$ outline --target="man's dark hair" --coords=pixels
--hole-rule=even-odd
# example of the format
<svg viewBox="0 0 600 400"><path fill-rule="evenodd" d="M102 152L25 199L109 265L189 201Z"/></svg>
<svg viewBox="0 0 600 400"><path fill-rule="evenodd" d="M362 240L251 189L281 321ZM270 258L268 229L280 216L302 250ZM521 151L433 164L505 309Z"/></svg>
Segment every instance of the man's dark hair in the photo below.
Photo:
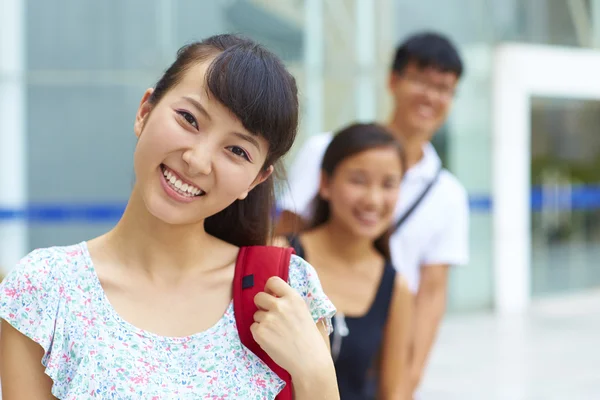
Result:
<svg viewBox="0 0 600 400"><path fill-rule="evenodd" d="M446 36L433 32L421 32L411 36L407 39L397 48L391 70L397 73L402 73L404 69L410 62L414 62L421 68L433 68L445 72L451 72L455 74L459 79L463 73L463 64L460 56L455 46Z"/></svg>

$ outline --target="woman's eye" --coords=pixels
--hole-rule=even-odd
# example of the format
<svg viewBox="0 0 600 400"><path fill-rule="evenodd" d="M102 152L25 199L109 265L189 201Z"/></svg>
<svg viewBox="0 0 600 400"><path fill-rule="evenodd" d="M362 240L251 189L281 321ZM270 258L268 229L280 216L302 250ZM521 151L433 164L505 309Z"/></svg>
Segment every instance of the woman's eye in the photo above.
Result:
<svg viewBox="0 0 600 400"><path fill-rule="evenodd" d="M196 129L198 129L198 124L194 116L190 113L186 111L180 110L176 112L181 116L192 126Z"/></svg>
<svg viewBox="0 0 600 400"><path fill-rule="evenodd" d="M235 154L235 155L243 158L249 161L250 160L248 155L246 151L241 148L237 146L232 146L231 148L230 146L230 151Z"/></svg>
<svg viewBox="0 0 600 400"><path fill-rule="evenodd" d="M349 181L350 181L350 183L358 185L362 185L366 183L365 179L361 177L351 177Z"/></svg>
<svg viewBox="0 0 600 400"><path fill-rule="evenodd" d="M387 180L389 181L385 181L383 185L385 189L394 189L398 188L399 184L397 181L393 180Z"/></svg>

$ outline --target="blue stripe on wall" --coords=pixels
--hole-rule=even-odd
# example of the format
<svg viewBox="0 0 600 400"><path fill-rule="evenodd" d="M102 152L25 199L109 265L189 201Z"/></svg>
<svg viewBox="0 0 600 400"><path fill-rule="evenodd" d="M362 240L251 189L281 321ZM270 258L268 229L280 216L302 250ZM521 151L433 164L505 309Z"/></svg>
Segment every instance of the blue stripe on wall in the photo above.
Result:
<svg viewBox="0 0 600 400"><path fill-rule="evenodd" d="M114 223L119 219L125 208L125 202L121 203L61 203L49 204L41 203L31 204L25 208L19 209L0 207L0 221L23 220L33 223L55 224L76 223ZM572 188L570 193L564 192L553 197L555 201L548 205L555 209L590 210L600 210L600 186L582 186ZM470 202L471 212L483 213L490 212L492 205L490 195L470 195ZM542 207L542 188L533 188L531 195L531 206L533 211L540 211Z"/></svg>
<svg viewBox="0 0 600 400"><path fill-rule="evenodd" d="M60 203L54 204L33 204L26 208L22 209L6 208L0 207L0 220L25 220L35 223L70 223L74 222L93 223L113 223L119 220L125 208L125 203L76 204Z"/></svg>

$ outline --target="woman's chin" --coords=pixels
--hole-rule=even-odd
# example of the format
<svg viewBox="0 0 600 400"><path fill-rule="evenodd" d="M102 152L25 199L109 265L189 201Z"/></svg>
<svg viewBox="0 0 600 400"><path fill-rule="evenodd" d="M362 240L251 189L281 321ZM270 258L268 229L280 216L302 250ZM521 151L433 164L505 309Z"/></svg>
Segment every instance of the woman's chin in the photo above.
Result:
<svg viewBox="0 0 600 400"><path fill-rule="evenodd" d="M158 220L169 225L188 225L200 223L204 220L204 216L197 213L192 213L190 209L185 210L180 206L171 204L167 201L154 197L144 202L148 213Z"/></svg>
<svg viewBox="0 0 600 400"><path fill-rule="evenodd" d="M358 224L354 227L353 231L356 236L364 239L374 241L382 235L386 231L379 226L367 226Z"/></svg>

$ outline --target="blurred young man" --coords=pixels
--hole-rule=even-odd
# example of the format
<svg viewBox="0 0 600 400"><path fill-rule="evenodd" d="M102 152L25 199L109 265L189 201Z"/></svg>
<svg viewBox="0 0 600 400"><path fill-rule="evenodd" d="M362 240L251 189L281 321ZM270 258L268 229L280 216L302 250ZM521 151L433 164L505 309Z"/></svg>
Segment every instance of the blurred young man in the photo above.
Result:
<svg viewBox="0 0 600 400"><path fill-rule="evenodd" d="M418 387L441 320L445 313L449 266L466 264L468 260L468 233L469 217L467 193L462 184L449 172L441 168L440 158L431 144L431 139L445 121L453 103L455 90L463 72L463 65L457 50L448 39L438 33L426 32L413 35L397 48L389 78L389 89L394 101L394 109L386 126L404 146L407 154L408 170L402 182L399 201L396 207L396 229L390 240L393 264L406 278L415 296L415 316L411 363L412 392ZM319 185L321 159L332 137L329 133L311 136L300 150L290 170L289 189L279 201L281 213L277 228L279 234L295 231L311 213L311 200L316 196ZM357 184L368 184L357 180Z"/></svg>

